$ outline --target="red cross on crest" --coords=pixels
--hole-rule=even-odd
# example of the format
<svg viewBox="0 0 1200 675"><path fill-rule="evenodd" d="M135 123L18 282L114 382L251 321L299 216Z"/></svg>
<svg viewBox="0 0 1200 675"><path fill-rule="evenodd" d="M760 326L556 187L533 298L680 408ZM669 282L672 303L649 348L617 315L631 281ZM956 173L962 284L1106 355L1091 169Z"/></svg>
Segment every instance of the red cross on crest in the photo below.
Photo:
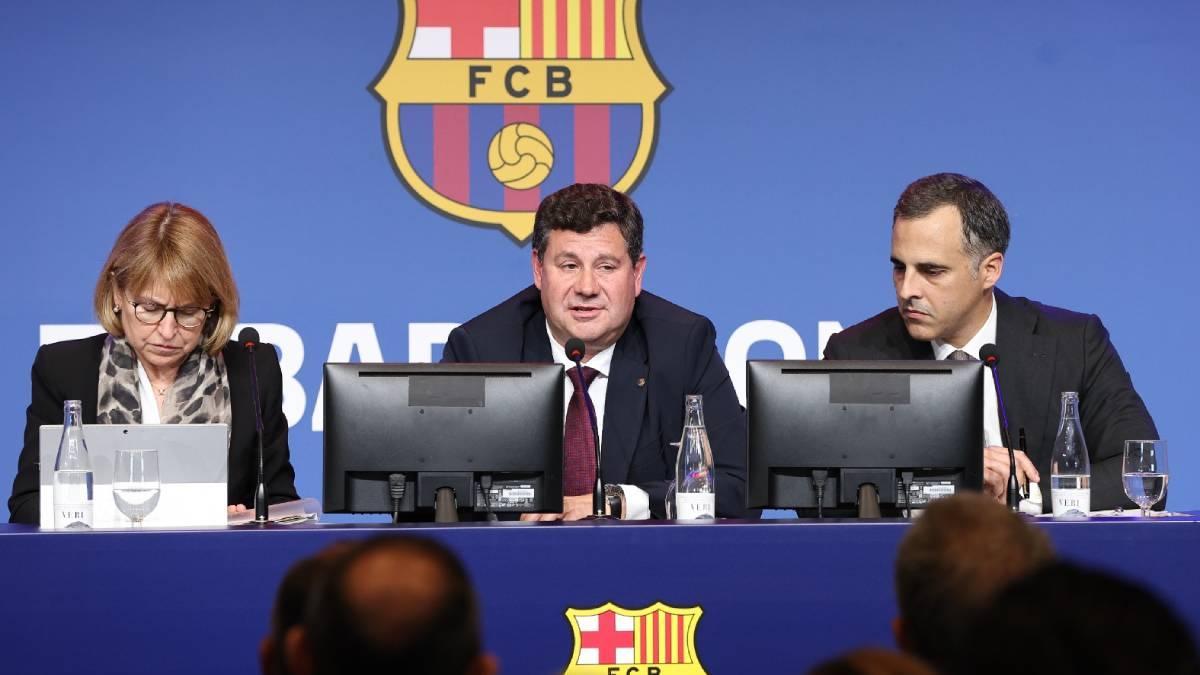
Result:
<svg viewBox="0 0 1200 675"><path fill-rule="evenodd" d="M598 649L598 663L623 663L618 659L617 648L633 649L634 645L634 632L631 624L628 630L618 630L617 625L617 615L611 611L607 611L598 615L598 630L592 631L581 631L581 647L587 649Z"/></svg>

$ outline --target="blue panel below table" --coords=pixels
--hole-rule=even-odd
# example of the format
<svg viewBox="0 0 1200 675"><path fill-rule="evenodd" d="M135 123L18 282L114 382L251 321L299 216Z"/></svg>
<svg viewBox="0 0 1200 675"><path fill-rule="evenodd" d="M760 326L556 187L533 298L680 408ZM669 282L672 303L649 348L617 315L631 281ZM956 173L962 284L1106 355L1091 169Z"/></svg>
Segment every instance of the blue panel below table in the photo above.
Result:
<svg viewBox="0 0 1200 675"><path fill-rule="evenodd" d="M903 522L746 521L696 525L641 523L558 523L396 527L328 525L188 531L45 533L19 526L0 526L0 629L6 672L257 673L256 647L267 630L269 610L278 581L291 563L337 539L400 531L438 538L462 556L482 597L487 647L499 656L504 673L559 673L571 659L573 640L565 610L591 608L610 602L632 611L660 602L673 607L701 606L703 614L696 626L695 644L700 663L712 673L800 672L816 661L857 645L891 643L888 623L895 610L891 570L896 545L908 525ZM1200 586L1192 577L1200 566L1200 518L1163 518L1151 522L1126 519L1042 523L1065 556L1143 580L1169 600L1196 629L1200 629Z"/></svg>

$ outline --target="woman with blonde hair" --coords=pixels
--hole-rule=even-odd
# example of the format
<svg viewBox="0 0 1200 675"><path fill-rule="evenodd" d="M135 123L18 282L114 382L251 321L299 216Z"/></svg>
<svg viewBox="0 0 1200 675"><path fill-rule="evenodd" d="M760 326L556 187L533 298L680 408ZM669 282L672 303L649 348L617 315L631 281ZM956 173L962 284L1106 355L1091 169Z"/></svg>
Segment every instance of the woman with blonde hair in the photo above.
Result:
<svg viewBox="0 0 1200 675"><path fill-rule="evenodd" d="M251 354L229 339L237 322L238 294L223 246L212 224L200 213L179 203L158 203L145 208L120 233L99 276L94 295L94 310L106 334L41 346L32 367L32 393L17 474L9 501L10 523L39 523L39 426L61 423L64 401L82 400L84 424L229 423L228 506L231 514L251 506L256 485L256 430L250 378L250 358L255 358L261 392L265 479L273 502L297 499L288 448L287 423L282 411L282 377L276 353L269 344Z"/></svg>

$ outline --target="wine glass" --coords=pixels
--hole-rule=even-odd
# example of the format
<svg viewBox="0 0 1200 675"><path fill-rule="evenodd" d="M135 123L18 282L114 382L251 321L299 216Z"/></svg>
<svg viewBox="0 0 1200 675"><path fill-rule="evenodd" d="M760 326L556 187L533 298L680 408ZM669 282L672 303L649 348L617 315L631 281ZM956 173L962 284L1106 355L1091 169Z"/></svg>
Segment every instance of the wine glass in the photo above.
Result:
<svg viewBox="0 0 1200 675"><path fill-rule="evenodd" d="M1140 507L1142 517L1151 517L1150 508L1163 498L1168 481L1167 449L1165 440L1125 440L1122 473L1125 494Z"/></svg>
<svg viewBox="0 0 1200 675"><path fill-rule="evenodd" d="M119 511L130 519L135 527L140 527L143 521L157 506L160 494L159 458L157 449L119 449L115 452L112 488L114 500Z"/></svg>

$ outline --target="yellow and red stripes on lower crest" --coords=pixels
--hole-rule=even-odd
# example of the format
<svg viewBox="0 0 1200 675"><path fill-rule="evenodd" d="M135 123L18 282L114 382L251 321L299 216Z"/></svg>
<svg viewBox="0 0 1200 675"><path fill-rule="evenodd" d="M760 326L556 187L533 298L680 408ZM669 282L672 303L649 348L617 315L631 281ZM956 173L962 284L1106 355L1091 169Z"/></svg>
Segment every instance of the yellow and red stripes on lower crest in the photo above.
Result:
<svg viewBox="0 0 1200 675"><path fill-rule="evenodd" d="M659 610L635 618L634 643L634 661L639 664L684 664L693 663L687 647L688 630L692 619L690 615L673 614Z"/></svg>

